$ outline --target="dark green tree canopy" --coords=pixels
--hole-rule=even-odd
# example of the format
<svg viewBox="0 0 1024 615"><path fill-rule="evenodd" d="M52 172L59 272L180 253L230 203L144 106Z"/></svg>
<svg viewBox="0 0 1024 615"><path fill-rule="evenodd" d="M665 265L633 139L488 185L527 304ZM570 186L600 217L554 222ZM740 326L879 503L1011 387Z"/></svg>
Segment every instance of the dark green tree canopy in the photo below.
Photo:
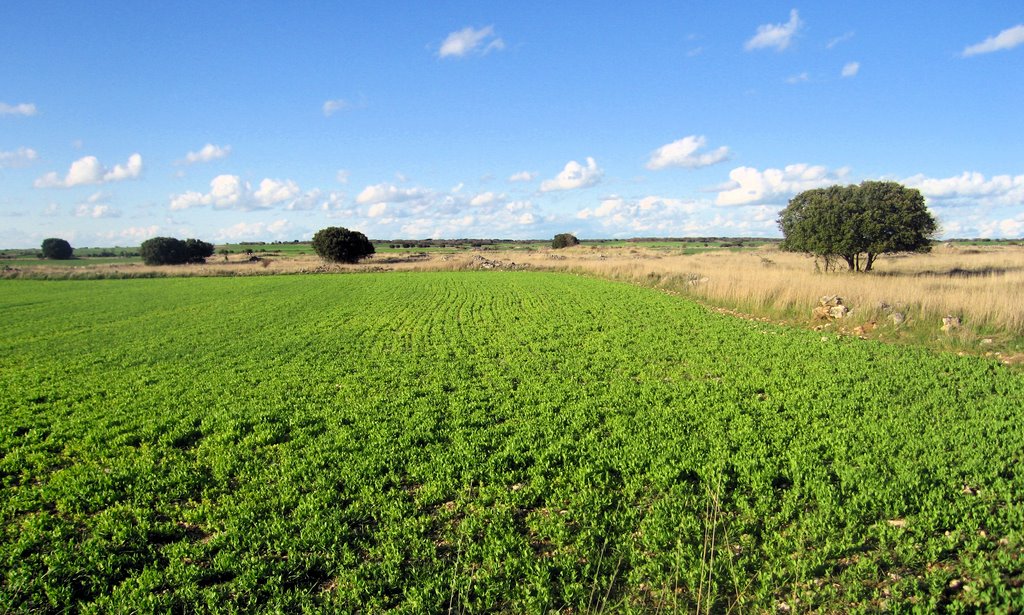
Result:
<svg viewBox="0 0 1024 615"><path fill-rule="evenodd" d="M61 260L71 259L73 255L73 249L69 242L60 238L47 238L43 240L41 248L43 257L48 259Z"/></svg>
<svg viewBox="0 0 1024 615"><path fill-rule="evenodd" d="M557 249L574 246L580 243L577 237L569 233L556 234L553 239L552 244L552 248Z"/></svg>
<svg viewBox="0 0 1024 615"><path fill-rule="evenodd" d="M312 242L312 247L321 258L334 262L355 263L361 259L375 253L375 248L368 238L361 232L353 231L343 227L327 227L317 232L314 236Z"/></svg>
<svg viewBox="0 0 1024 615"><path fill-rule="evenodd" d="M170 237L156 237L145 241L141 244L140 253L146 265L164 265L190 263L204 263L205 259L213 254L214 250L213 244L190 238L183 241L179 239Z"/></svg>
<svg viewBox="0 0 1024 615"><path fill-rule="evenodd" d="M845 261L850 271L870 271L878 255L905 252L928 252L931 248L931 242L938 229L936 221L925 205L924 199L918 190L907 188L896 182L866 181L859 185L835 186L804 191L794 197L779 215L778 224L784 235L782 249L811 254L824 260L826 269L830 269L837 260Z"/></svg>
<svg viewBox="0 0 1024 615"><path fill-rule="evenodd" d="M187 262L194 263L204 263L205 259L213 255L215 248L213 244L193 238L185 239L185 246L187 257Z"/></svg>

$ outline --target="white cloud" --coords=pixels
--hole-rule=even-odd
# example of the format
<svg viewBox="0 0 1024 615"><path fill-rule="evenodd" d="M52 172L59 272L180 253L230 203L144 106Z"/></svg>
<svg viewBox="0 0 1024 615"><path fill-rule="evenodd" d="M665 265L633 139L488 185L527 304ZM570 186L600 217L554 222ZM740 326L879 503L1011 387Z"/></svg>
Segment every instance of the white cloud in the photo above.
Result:
<svg viewBox="0 0 1024 615"><path fill-rule="evenodd" d="M268 178L264 178L260 183L259 188L253 195L260 204L267 207L292 199L301 193L301 191L298 185L292 180L286 180L282 181Z"/></svg>
<svg viewBox="0 0 1024 615"><path fill-rule="evenodd" d="M653 152L646 166L649 170L657 170L672 166L691 168L699 168L712 165L726 160L729 155L729 147L722 146L711 152L705 153L697 153L697 151L705 146L707 142L704 136L691 135L662 146Z"/></svg>
<svg viewBox="0 0 1024 615"><path fill-rule="evenodd" d="M730 182L717 188L718 194L714 204L722 206L769 204L782 204L791 196L805 190L841 183L843 178L849 173L845 167L831 173L825 166L814 166L800 163L786 166L783 170L770 168L763 171L750 167L739 167L729 171Z"/></svg>
<svg viewBox="0 0 1024 615"><path fill-rule="evenodd" d="M832 49L838 45L851 39L854 37L854 32L850 31L842 35L829 40L825 47L828 49Z"/></svg>
<svg viewBox="0 0 1024 615"><path fill-rule="evenodd" d="M507 181L512 182L527 182L531 181L535 179L538 174L534 172L522 171L512 175L508 177Z"/></svg>
<svg viewBox="0 0 1024 615"><path fill-rule="evenodd" d="M981 54L989 53L1001 50L1008 50L1018 46L1024 43L1024 24L1020 24L1004 30L994 36L990 37L979 43L966 47L962 53L963 58Z"/></svg>
<svg viewBox="0 0 1024 615"><path fill-rule="evenodd" d="M652 195L636 200L615 196L604 198L596 208L584 208L576 213L577 220L591 220L604 229L611 229L618 234L674 234L687 231L690 218L707 205L696 201L668 198Z"/></svg>
<svg viewBox="0 0 1024 615"><path fill-rule="evenodd" d="M350 178L350 171L343 169L339 169L336 174L336 181L341 184L347 184Z"/></svg>
<svg viewBox="0 0 1024 615"><path fill-rule="evenodd" d="M31 103L22 103L14 105L0 102L0 116L7 115L28 116L32 116L36 115L37 111L35 104Z"/></svg>
<svg viewBox="0 0 1024 615"><path fill-rule="evenodd" d="M747 51L763 48L774 48L779 51L788 48L793 37L803 23L799 18L797 9L791 9L790 18L786 24L766 24L758 26L756 34L746 42L745 47Z"/></svg>
<svg viewBox="0 0 1024 615"><path fill-rule="evenodd" d="M387 210L387 203L379 202L375 203L368 208L367 215L369 217L374 218L382 216Z"/></svg>
<svg viewBox="0 0 1024 615"><path fill-rule="evenodd" d="M228 227L215 231L213 238L216 243L235 243L248 240L264 240L271 239L278 240L285 239L287 234L292 231L292 224L286 219L279 219L269 223L263 222L240 222Z"/></svg>
<svg viewBox="0 0 1024 615"><path fill-rule="evenodd" d="M586 167L574 160L567 163L562 171L553 179L543 181L540 187L541 192L545 192L583 188L595 185L602 179L603 171L597 165L594 158L586 157Z"/></svg>
<svg viewBox="0 0 1024 615"><path fill-rule="evenodd" d="M103 218L108 218L119 217L121 213L107 204L89 205L91 204L81 204L76 207L75 216L80 217Z"/></svg>
<svg viewBox="0 0 1024 615"><path fill-rule="evenodd" d="M492 192L484 192L473 197L470 201L470 205L475 206L483 206L493 204L504 197L496 195Z"/></svg>
<svg viewBox="0 0 1024 615"><path fill-rule="evenodd" d="M804 72L790 77L786 79L786 83L793 85L809 81L810 78L808 72Z"/></svg>
<svg viewBox="0 0 1024 615"><path fill-rule="evenodd" d="M142 170L142 159L140 154L134 152L125 165L116 165L111 169L105 168L95 156L86 156L72 163L67 174L63 179L55 172L50 172L34 181L34 186L38 188L59 187L71 187L81 185L92 185L125 180L138 177Z"/></svg>
<svg viewBox="0 0 1024 615"><path fill-rule="evenodd" d="M999 175L987 179L981 172L965 172L960 175L946 178L930 178L920 174L904 179L902 183L910 187L919 189L925 197L953 205L961 204L1007 206L1024 206L1024 174L1015 176Z"/></svg>
<svg viewBox="0 0 1024 615"><path fill-rule="evenodd" d="M478 30L471 27L467 27L463 29L449 34L442 44L438 54L439 58L452 57L463 57L472 53L486 54L491 51L504 49L505 44L503 40L494 35L493 26L487 26Z"/></svg>
<svg viewBox="0 0 1024 615"><path fill-rule="evenodd" d="M361 204L366 204L383 203L387 202L391 203L407 201L423 197L427 195L427 191L419 188L411 188L407 189L399 188L393 185L383 183L370 186L366 186L360 194L356 197L356 201Z"/></svg>
<svg viewBox="0 0 1024 615"><path fill-rule="evenodd" d="M235 209L245 211L269 208L286 202L289 209L310 209L300 202L307 197L317 197L313 192L300 197L301 190L293 180L279 180L266 178L261 181L257 190L253 191L249 183L242 180L238 175L217 175L210 183L210 191L206 193L191 191L172 196L170 206L171 211L207 206L211 206L216 209Z"/></svg>
<svg viewBox="0 0 1024 615"><path fill-rule="evenodd" d="M860 66L859 62L850 62L845 64L841 72L841 76L845 78L856 76L859 72Z"/></svg>
<svg viewBox="0 0 1024 615"><path fill-rule="evenodd" d="M140 154L136 153L130 156L126 165L117 165L112 169L104 173L102 182L121 181L126 179L135 178L140 175L142 168L142 159Z"/></svg>
<svg viewBox="0 0 1024 615"><path fill-rule="evenodd" d="M192 164L202 162L209 162L218 159L226 158L231 152L231 145L221 147L213 144L208 143L197 152L188 152L185 157L185 163Z"/></svg>
<svg viewBox="0 0 1024 615"><path fill-rule="evenodd" d="M37 159L38 155L35 150L30 148L21 147L13 151L0 151L0 169L5 168L15 168L27 166Z"/></svg>

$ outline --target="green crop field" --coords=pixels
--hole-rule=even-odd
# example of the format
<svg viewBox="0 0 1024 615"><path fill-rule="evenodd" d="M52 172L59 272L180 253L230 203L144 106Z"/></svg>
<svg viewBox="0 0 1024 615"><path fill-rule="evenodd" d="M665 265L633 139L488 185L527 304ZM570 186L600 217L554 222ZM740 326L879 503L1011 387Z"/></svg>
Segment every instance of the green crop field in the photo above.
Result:
<svg viewBox="0 0 1024 615"><path fill-rule="evenodd" d="M182 612L211 611L597 612L1016 611L1024 610L1024 378L993 362L732 319L656 291L584 277L524 271L70 281L0 280L0 611Z"/></svg>

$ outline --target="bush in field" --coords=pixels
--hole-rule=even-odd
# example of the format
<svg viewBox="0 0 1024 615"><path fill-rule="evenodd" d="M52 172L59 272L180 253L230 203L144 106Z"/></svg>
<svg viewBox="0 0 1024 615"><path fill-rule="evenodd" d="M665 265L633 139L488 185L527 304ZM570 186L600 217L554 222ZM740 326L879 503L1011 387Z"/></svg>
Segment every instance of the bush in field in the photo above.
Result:
<svg viewBox="0 0 1024 615"><path fill-rule="evenodd" d="M187 261L191 263L203 263L206 259L214 254L214 245L197 239L189 238L184 241L187 255Z"/></svg>
<svg viewBox="0 0 1024 615"><path fill-rule="evenodd" d="M204 263L205 259L213 254L214 248L212 244L196 239L191 238L184 241L169 237L156 237L143 242L140 248L140 253L146 265L164 265L190 263Z"/></svg>
<svg viewBox="0 0 1024 615"><path fill-rule="evenodd" d="M355 263L361 259L375 253L374 246L363 233L340 227L327 227L317 232L312 239L312 247L321 258L334 262Z"/></svg>
<svg viewBox="0 0 1024 615"><path fill-rule="evenodd" d="M73 249L69 242L60 238L48 238L43 240L41 248L43 257L48 259L61 260L66 260L72 258L73 253Z"/></svg>
<svg viewBox="0 0 1024 615"><path fill-rule="evenodd" d="M552 241L552 248L557 249L574 246L580 243L577 237L569 233L562 233L555 236Z"/></svg>

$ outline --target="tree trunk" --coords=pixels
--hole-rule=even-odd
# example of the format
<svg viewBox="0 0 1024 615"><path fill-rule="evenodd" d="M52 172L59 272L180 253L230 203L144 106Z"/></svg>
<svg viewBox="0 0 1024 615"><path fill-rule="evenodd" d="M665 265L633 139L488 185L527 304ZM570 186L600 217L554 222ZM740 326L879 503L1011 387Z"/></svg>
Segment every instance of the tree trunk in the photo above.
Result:
<svg viewBox="0 0 1024 615"><path fill-rule="evenodd" d="M867 259L866 264L864 271L867 272L871 271L873 266L874 261L878 254L870 253L870 251L867 255Z"/></svg>
<svg viewBox="0 0 1024 615"><path fill-rule="evenodd" d="M843 255L843 259L845 260L848 265L849 271L856 271L856 255Z"/></svg>

